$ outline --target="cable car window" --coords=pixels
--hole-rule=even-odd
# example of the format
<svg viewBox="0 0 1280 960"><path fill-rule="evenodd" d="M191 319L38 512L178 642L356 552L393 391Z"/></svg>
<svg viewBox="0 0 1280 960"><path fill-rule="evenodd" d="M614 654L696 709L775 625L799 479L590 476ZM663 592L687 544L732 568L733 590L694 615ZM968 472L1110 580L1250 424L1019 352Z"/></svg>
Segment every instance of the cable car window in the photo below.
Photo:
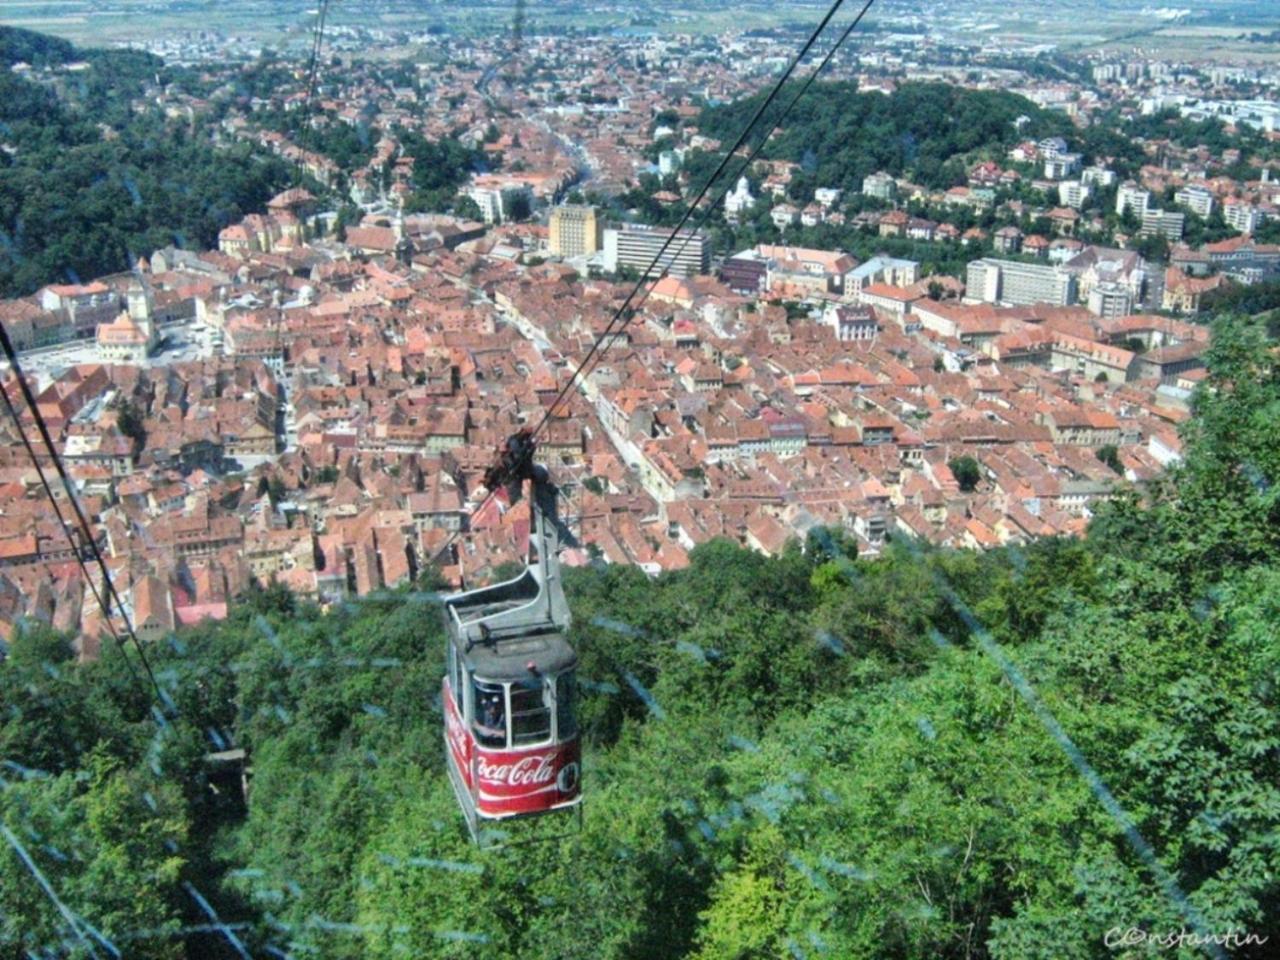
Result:
<svg viewBox="0 0 1280 960"><path fill-rule="evenodd" d="M576 679L575 672L571 670L562 674L556 678L557 737L561 739L572 737L577 734L576 711Z"/></svg>
<svg viewBox="0 0 1280 960"><path fill-rule="evenodd" d="M550 739L550 712L546 687L541 681L527 681L511 685L511 702L513 743L517 746L541 742Z"/></svg>
<svg viewBox="0 0 1280 960"><path fill-rule="evenodd" d="M461 683L460 659L457 653L457 647L452 643L448 643L448 650L447 677L456 708L461 712L463 708L463 689Z"/></svg>
<svg viewBox="0 0 1280 960"><path fill-rule="evenodd" d="M455 704L461 716L464 712L465 670L460 656L455 645L450 644L453 664L451 678L451 684L455 700Z"/></svg>
<svg viewBox="0 0 1280 960"><path fill-rule="evenodd" d="M505 748L507 739L506 730L504 686L500 684L490 683L476 680L473 688L475 716L473 726L478 743L483 746L493 748Z"/></svg>

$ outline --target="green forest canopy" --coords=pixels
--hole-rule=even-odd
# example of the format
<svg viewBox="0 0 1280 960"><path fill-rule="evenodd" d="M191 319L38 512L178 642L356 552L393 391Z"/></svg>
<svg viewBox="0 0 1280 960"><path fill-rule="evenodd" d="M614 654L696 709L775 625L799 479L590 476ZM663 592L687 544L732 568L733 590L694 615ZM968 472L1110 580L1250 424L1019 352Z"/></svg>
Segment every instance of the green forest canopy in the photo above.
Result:
<svg viewBox="0 0 1280 960"><path fill-rule="evenodd" d="M443 648L433 592L402 592L320 613L277 587L253 592L225 623L186 631L150 649L157 675L177 714L159 725L116 654L76 668L65 640L39 627L19 633L0 680L0 948L16 955L82 955L98 935L134 957L251 956L607 958L1103 958L1109 929L1180 930L1192 908L1210 932L1280 932L1280 434L1280 366L1258 323L1226 317L1216 324L1209 383L1197 393L1182 464L1143 501L1126 496L1098 515L1086 541L1056 539L984 553L936 550L898 539L879 560L856 559L839 533L821 533L772 560L719 541L694 549L690 568L651 579L631 567L576 570L568 578L583 689L585 830L571 839L484 853L470 847L444 773L438 700ZM202 757L232 744L246 748L253 772L250 805ZM1098 794L1105 783L1179 891L1157 883ZM34 875L36 869L76 919L57 909ZM1231 955L1261 959L1273 948L1254 945ZM1045 728L1051 714L1078 757ZM1160 955L1200 956L1189 946Z"/></svg>
<svg viewBox="0 0 1280 960"><path fill-rule="evenodd" d="M216 247L219 229L261 209L275 193L295 182L297 175L290 165L247 144L217 150L198 128L167 120L157 109L134 112L129 103L164 65L157 58L137 51L83 51L88 70L65 76L62 99L49 87L0 70L0 130L14 154L0 153L0 297L23 296L48 283L84 280L129 268L134 258L170 244L199 250ZM0 49L8 56L57 64L71 58L66 44L37 34L9 29L0 33Z"/></svg>
<svg viewBox="0 0 1280 960"><path fill-rule="evenodd" d="M76 55L75 47L69 41L25 29L0 25L0 65L7 69L22 62L34 66L40 66L64 64L75 59Z"/></svg>
<svg viewBox="0 0 1280 960"><path fill-rule="evenodd" d="M880 170L939 189L963 183L969 166L980 152L1002 160L1004 150L1023 140L1056 135L1069 136L1073 129L1065 115L1044 110L1022 96L1002 91L973 90L942 83L904 83L891 93L859 92L854 82L816 83L794 106L762 157L797 162L816 185L841 188L850 194L859 192L863 177ZM763 94L703 110L696 123L701 134L720 140L727 148L759 107ZM765 130L795 95L784 92L761 122Z"/></svg>
<svg viewBox="0 0 1280 960"><path fill-rule="evenodd" d="M26 295L48 283L83 280L126 269L136 257L170 244L191 249L216 249L219 230L249 213L260 212L275 193L301 181L295 167L249 143L215 148L203 126L227 107L225 99L216 100L211 114L188 123L170 121L157 109L134 110L132 103L149 82L175 83L208 97L211 86L194 72L169 69L160 59L137 50L78 50L66 41L15 28L0 28L0 65L24 62L41 67L84 61L86 70L60 75L56 88L0 69L0 135L14 153L0 152L0 297ZM447 210L455 204L458 186L483 163L483 156L452 137L433 142L409 131L398 131L406 154L417 161L409 210ZM287 134L298 146L325 154L348 176L371 160L379 132L364 121L352 126L332 116L318 130L305 122L306 112L260 111L255 122ZM266 57L237 75L231 89L236 97L268 96L293 77L273 59ZM390 181L390 169L382 172L383 187Z"/></svg>
<svg viewBox="0 0 1280 960"><path fill-rule="evenodd" d="M968 89L943 83L906 82L890 93L858 90L854 82L816 83L793 107L759 157L796 163L786 195L800 205L810 202L817 187L841 188L850 211L880 202L861 196L862 181L879 170L938 189L966 183L971 165L984 158L1003 162L1008 149L1020 141L1058 135L1071 139L1077 134L1064 114L1045 110L1021 96L1001 91ZM788 227L786 242L825 249L846 249L861 260L881 252L922 262L926 276L939 272L960 275L972 254L955 242L939 243L868 235L854 225L819 224L811 227ZM674 225L684 212L683 204L662 205L653 195L660 189L679 189L675 178L641 174L638 187L614 199L615 214L661 225ZM769 203L759 203L740 223L727 225L713 220L709 229L715 249L726 254L763 242L780 242L781 234L770 217ZM717 139L726 151L759 107L764 93L730 103L704 107L695 122L699 133ZM689 197L696 193L710 178L725 154L696 148L685 154L682 165L690 180ZM995 213L951 209L946 217L963 229L973 225L992 226ZM787 90L765 114L760 126L767 130L794 96ZM728 190L742 165L740 160L712 188L712 197ZM652 147L653 156L670 144L665 139Z"/></svg>

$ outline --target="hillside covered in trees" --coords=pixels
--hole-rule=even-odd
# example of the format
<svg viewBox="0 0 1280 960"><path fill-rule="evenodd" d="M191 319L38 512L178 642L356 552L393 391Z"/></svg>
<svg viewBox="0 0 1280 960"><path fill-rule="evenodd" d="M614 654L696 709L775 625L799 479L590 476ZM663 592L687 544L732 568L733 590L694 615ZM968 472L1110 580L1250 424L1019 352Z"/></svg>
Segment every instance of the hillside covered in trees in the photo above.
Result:
<svg viewBox="0 0 1280 960"><path fill-rule="evenodd" d="M169 244L198 249L216 247L219 229L264 206L268 198L297 179L289 164L244 145L217 149L199 125L171 120L139 101L147 84L169 79L161 60L139 51L78 51L63 41L14 28L0 27L0 141L6 149L0 152L0 298L24 295L47 283L86 280L130 267L133 258ZM85 64L82 70L55 72L51 82L28 79L9 70L16 63L55 68L73 61Z"/></svg>
<svg viewBox="0 0 1280 960"><path fill-rule="evenodd" d="M1057 135L1075 139L1079 134L1063 114L1043 109L1020 95L997 90L975 90L943 83L905 82L891 93L859 90L855 82L818 82L798 101L758 156L760 160L785 161L798 165L787 186L787 198L801 206L812 201L816 187L841 189L848 209L879 208L882 202L860 195L864 177L882 171L937 190L967 183L969 169L979 160L1004 161L1007 149L1024 140ZM937 243L865 234L854 226L819 225L787 228L787 243L824 249L844 249L863 260L882 252L922 263L925 275L937 273L961 274L972 253L955 242ZM635 187L612 202L618 217L673 227L684 212L681 204L663 204L654 194L680 188L675 174L662 178L644 172ZM783 236L770 217L770 203L761 202L738 223L727 224L714 217L707 228L715 250L727 254L761 243L780 243ZM729 103L706 106L692 122L699 134L718 140L725 151L761 105L764 93ZM688 197L708 182L723 157L723 152L694 149L683 155L682 169L689 177ZM951 211L949 215L963 227L994 225L994 212ZM765 111L762 126L768 130L799 90L793 84ZM732 187L742 163L737 160L711 189L713 198ZM745 172L756 196L761 197L762 167L757 163ZM661 138L649 149L653 159L675 141ZM673 110L654 121L671 127L680 123Z"/></svg>
<svg viewBox="0 0 1280 960"><path fill-rule="evenodd" d="M1144 498L1124 498L1096 518L1086 541L1055 540L983 554L939 551L896 540L879 560L856 559L837 532L819 533L773 560L721 541L694 550L691 568L654 579L621 566L574 571L568 583L581 662L586 802L584 831L563 840L481 852L470 846L444 773L439 695L443 648L436 595L428 589L368 599L322 614L273 587L253 592L224 624L184 632L151 648L153 667L173 706L159 714L116 654L76 668L64 640L36 627L14 637L0 684L0 955L85 956L173 957L852 958L984 958L1066 960L1112 957L1107 931L1251 933L1272 941L1228 950L1230 957L1273 957L1280 918L1280 384L1276 350L1256 323L1232 317L1217 324L1209 383L1199 391L1183 464ZM249 800L204 755L244 747L251 772ZM1186 944L1160 956L1202 956Z"/></svg>
<svg viewBox="0 0 1280 960"><path fill-rule="evenodd" d="M858 91L854 82L817 83L787 115L785 124L761 155L765 159L787 160L801 165L804 185L838 187L850 194L857 193L865 176L878 171L907 177L928 187L945 188L964 182L968 168L978 154L1009 148L1021 140L1071 134L1071 124L1065 116L1041 109L1026 98L1002 91L968 89L943 83L904 83L890 94ZM703 110L697 120L699 132L729 144L759 107L763 94ZM762 121L766 130L772 113L780 115L795 93L784 91ZM693 173L693 181L699 184L705 180Z"/></svg>
<svg viewBox="0 0 1280 960"><path fill-rule="evenodd" d="M1241 158L1224 172L1244 182L1258 175L1254 163L1274 161L1278 148L1249 126L1228 129L1218 118L1192 123L1171 111L1135 118L1117 109L1098 112L1087 127L1078 128L1061 112L1043 109L1018 94L997 90L977 90L936 82L905 82L888 94L844 81L819 83L797 103L759 154L759 160L794 163L785 198L800 207L812 201L817 187L841 189L844 214L883 209L887 202L860 193L865 177L880 171L938 192L968 183L970 170L981 160L1008 166L1008 150L1019 142L1061 135L1087 164L1102 162L1123 180L1137 177L1144 162L1143 139L1167 138L1180 145L1207 144L1216 151L1238 150ZM881 253L918 261L925 277L938 273L961 277L976 248L951 240L882 236L874 229L827 221L785 228L788 245L845 250L862 261ZM662 191L682 191L688 199L706 184L725 154L720 150L691 149L683 155L681 174L641 173L633 188L613 199L588 194L594 201L611 205L615 217L674 227L684 212L683 205L662 202ZM733 223L712 217L706 228L715 250L726 255L763 243L782 243L784 233L771 219L773 202L762 192L765 168L759 162L744 171L759 202ZM1047 235L1054 229L1047 218L1023 211L1018 218L1001 211L1002 203L975 209L916 198L903 205L910 215L948 222L962 231L975 226L989 232L999 226L1014 225L1026 232ZM727 148L759 107L764 93L729 103L708 105L688 124ZM1082 212L1102 216L1103 232L1081 229L1077 236L1087 242L1111 243L1113 231L1137 232L1141 224L1114 213L1114 188L1104 188L1085 201ZM1194 247L1236 234L1218 211L1206 219L1187 210L1185 240ZM1028 177L1000 190L1035 209L1060 202L1055 190L1046 195ZM1167 260L1168 244L1163 238L1140 238L1134 246L1150 260ZM743 164L739 160L710 192L714 198L731 187ZM1254 236L1266 244L1280 238L1280 223L1263 223ZM794 97L795 87L764 112L766 127ZM659 137L648 150L653 162L680 138ZM685 123L674 110L656 116L654 124L674 129ZM1159 202L1172 206L1176 190L1171 184Z"/></svg>

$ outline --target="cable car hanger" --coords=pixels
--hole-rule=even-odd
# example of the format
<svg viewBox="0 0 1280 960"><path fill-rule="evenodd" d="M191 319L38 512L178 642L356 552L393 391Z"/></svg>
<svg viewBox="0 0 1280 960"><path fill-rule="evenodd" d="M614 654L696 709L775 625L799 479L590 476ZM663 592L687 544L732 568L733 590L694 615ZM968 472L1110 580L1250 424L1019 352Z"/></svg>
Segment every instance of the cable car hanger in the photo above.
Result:
<svg viewBox="0 0 1280 960"><path fill-rule="evenodd" d="M580 828L582 805L579 732L575 715L577 655L566 636L572 620L564 592L558 556L561 544L575 542L557 515L557 492L546 469L535 462L536 442L527 428L508 437L484 479L491 492L518 502L529 484L531 523L524 570L512 579L446 596L443 605L447 643L447 667L442 686L446 764L454 792L474 842L485 847L483 824L575 811Z"/></svg>

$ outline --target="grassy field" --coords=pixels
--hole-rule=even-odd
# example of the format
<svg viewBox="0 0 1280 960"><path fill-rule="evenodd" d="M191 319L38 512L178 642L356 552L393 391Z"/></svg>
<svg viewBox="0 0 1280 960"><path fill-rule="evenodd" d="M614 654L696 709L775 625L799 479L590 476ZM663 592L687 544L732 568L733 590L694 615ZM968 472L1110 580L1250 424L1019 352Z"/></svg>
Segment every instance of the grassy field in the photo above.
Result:
<svg viewBox="0 0 1280 960"><path fill-rule="evenodd" d="M315 20L316 0L181 0L168 3L151 0L0 0L0 23L48 32L84 44L109 44L160 39L195 30L217 31L279 44L302 39ZM769 27L787 20L816 21L818 4L809 0L784 5L759 2L729 5L716 0L646 5L640 15L631 4L584 4L563 0L530 4L525 18L529 31L572 26L606 27L647 27L662 32L706 33L746 27ZM489 34L510 30L515 3L422 2L418 0L335 0L331 5L329 19L335 26L358 25L419 30L432 26L445 27L450 33Z"/></svg>
<svg viewBox="0 0 1280 960"><path fill-rule="evenodd" d="M959 41L1055 45L1079 53L1100 49L1121 54L1137 53L1183 59L1270 63L1280 61L1280 44L1248 43L1240 35L1276 27L1272 0L1244 0L1214 8L1213 21L1169 23L1127 0L1097 0L1086 7L1047 5L1037 0L974 0L961 4L936 1L908 5L902 0L880 0L869 18L886 30L926 27L932 35ZM280 48L306 48L319 0L4 0L0 0L0 23L45 31L87 45L111 45L174 38L195 30L238 36ZM541 0L526 7L526 29L532 34L574 27L699 34L816 23L826 7L826 0L727 2L723 0L662 0L646 4L581 0ZM360 25L415 31L437 26L454 35L486 35L510 30L515 0L333 0L329 17L333 26ZM851 3L838 19L843 22L859 4Z"/></svg>

